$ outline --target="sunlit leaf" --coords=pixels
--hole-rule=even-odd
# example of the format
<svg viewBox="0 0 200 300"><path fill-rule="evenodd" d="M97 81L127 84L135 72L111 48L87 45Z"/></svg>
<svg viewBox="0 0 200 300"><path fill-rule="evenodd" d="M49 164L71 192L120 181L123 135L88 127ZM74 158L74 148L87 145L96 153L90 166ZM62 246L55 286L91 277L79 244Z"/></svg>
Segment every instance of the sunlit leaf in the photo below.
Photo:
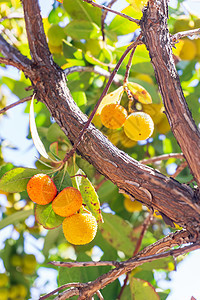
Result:
<svg viewBox="0 0 200 300"><path fill-rule="evenodd" d="M55 213L52 208L52 203L45 205L38 205L38 203L35 207L35 217L37 222L47 229L53 229L61 225L64 219L64 217L62 217L56 214Z"/></svg>
<svg viewBox="0 0 200 300"><path fill-rule="evenodd" d="M13 225L14 225L19 222L23 221L31 215L33 215L33 210L31 209L29 210L24 210L18 211L8 216L0 221L0 230L5 227L12 224Z"/></svg>
<svg viewBox="0 0 200 300"><path fill-rule="evenodd" d="M76 175L76 181L77 187L81 193L81 194L83 198L83 202L92 214L96 217L97 221L98 221L102 222L103 220L101 213L100 206L100 204L98 196L92 184L89 180L89 179L83 176L85 175L84 173L80 168Z"/></svg>
<svg viewBox="0 0 200 300"><path fill-rule="evenodd" d="M69 173L67 171L67 165L64 165L66 166L53 177L53 180L56 186L58 191L60 192L61 191L65 188L71 186L71 187L73 186L72 183Z"/></svg>
<svg viewBox="0 0 200 300"><path fill-rule="evenodd" d="M136 83L130 82L128 82L127 85L128 88L132 94L135 100L137 100L139 102L144 104L148 104L152 103L152 99L150 95L146 90L145 88L140 85Z"/></svg>
<svg viewBox="0 0 200 300"><path fill-rule="evenodd" d="M31 101L29 117L30 125L30 129L33 142L35 146L38 151L44 158L48 159L49 157L41 140L38 134L36 125L35 121L34 112L34 96L33 96Z"/></svg>
<svg viewBox="0 0 200 300"><path fill-rule="evenodd" d="M65 28L65 33L75 39L81 40L82 39L97 38L100 34L100 28L94 23L92 23L88 21L80 20L82 21L74 20L67 24Z"/></svg>
<svg viewBox="0 0 200 300"><path fill-rule="evenodd" d="M119 104L122 96L124 92L124 89L122 85L121 87L120 87L112 92L106 95L102 100L97 110L96 114L101 114L101 112L104 106L112 103Z"/></svg>
<svg viewBox="0 0 200 300"><path fill-rule="evenodd" d="M131 277L130 280L130 285L132 297L133 300L144 300L148 299L155 300L160 300L160 298L158 294L156 292L154 287L148 282L138 278Z"/></svg>

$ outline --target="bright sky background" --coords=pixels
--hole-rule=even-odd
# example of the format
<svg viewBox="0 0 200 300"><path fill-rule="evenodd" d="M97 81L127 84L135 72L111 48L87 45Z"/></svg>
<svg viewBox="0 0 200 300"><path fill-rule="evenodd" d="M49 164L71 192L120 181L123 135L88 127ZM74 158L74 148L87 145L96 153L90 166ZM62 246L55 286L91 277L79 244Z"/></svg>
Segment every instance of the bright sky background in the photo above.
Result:
<svg viewBox="0 0 200 300"><path fill-rule="evenodd" d="M32 143L32 141L28 141L26 137L28 133L28 116L23 113L26 105L23 104L8 111L7 116L2 118L0 121L0 138L6 139L10 141L12 146L17 147L17 150L10 149L6 147L4 151L4 156L6 161L10 161L19 166L34 167L35 157L38 157L37 152ZM188 255L178 266L177 271L170 274L171 282L164 281L164 273L156 272L156 279L159 279L159 286L164 289L171 288L172 291L166 300L190 300L193 295L198 300L200 300L200 289L199 285L200 279L200 250L196 250ZM45 268L41 268L39 271L39 279L37 279L37 288L41 287L46 277L50 278L50 283L46 290L50 291L56 287L56 272L52 270L52 272L47 272ZM26 253L33 253L37 255L38 261L42 262L43 258L40 252L42 248L43 244L42 238L38 243L35 239L26 238L29 246ZM192 11L192 12L200 15L200 0L194 0L192 1L188 1L184 3L185 7ZM41 7L43 16L47 16L49 12L52 8L53 0L40 0ZM14 79L18 80L19 74L17 70L9 66L7 72L0 67L0 76L5 75L12 77ZM0 250L3 246L2 240L3 242L4 237L12 232L12 226L9 226L0 232ZM17 99L6 89L9 103L15 102ZM38 294L36 289L33 289L32 299L35 300ZM5 197L0 194L0 203L5 203ZM113 8L120 11L120 8L118 3ZM0 272L3 272L2 264L0 261ZM16 232L12 238L18 238ZM98 0L97 3L102 3L103 1ZM121 0L120 6L124 4ZM173 0L174 4L177 0Z"/></svg>

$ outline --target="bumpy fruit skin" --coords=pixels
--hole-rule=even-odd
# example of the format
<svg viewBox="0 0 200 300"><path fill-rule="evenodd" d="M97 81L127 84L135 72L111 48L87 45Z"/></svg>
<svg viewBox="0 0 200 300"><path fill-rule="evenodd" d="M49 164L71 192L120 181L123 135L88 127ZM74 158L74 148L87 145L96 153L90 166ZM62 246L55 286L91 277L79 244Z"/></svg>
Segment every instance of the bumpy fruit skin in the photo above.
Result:
<svg viewBox="0 0 200 300"><path fill-rule="evenodd" d="M81 208L83 199L81 194L80 191L73 187L67 187L61 191L53 201L52 203L52 207L55 213L63 217L67 217L72 215L78 211Z"/></svg>
<svg viewBox="0 0 200 300"><path fill-rule="evenodd" d="M112 103L112 104L107 105L102 109L100 117L101 117L101 121L104 126L111 129L117 129L121 127L124 123L125 122L128 115L126 109L122 106L121 105Z"/></svg>
<svg viewBox="0 0 200 300"><path fill-rule="evenodd" d="M129 197L125 197L124 200L124 206L127 211L132 213L133 212L138 212L142 210L142 204L139 202L135 200L133 202Z"/></svg>
<svg viewBox="0 0 200 300"><path fill-rule="evenodd" d="M143 112L136 112L129 115L124 124L124 131L127 136L132 140L138 141L143 140L145 140L150 137L153 133L154 128L154 124L152 118L147 114Z"/></svg>
<svg viewBox="0 0 200 300"><path fill-rule="evenodd" d="M96 234L97 230L97 223L95 217L90 214L82 214L78 213L64 219L62 226L63 228L63 232L66 239L69 243L76 245L83 245L91 242L94 238Z"/></svg>
<svg viewBox="0 0 200 300"><path fill-rule="evenodd" d="M57 189L54 183L50 177L48 175L44 174L35 174L29 181L27 187L27 191L29 196L32 201L38 204L43 205L49 204L55 197L57 193Z"/></svg>

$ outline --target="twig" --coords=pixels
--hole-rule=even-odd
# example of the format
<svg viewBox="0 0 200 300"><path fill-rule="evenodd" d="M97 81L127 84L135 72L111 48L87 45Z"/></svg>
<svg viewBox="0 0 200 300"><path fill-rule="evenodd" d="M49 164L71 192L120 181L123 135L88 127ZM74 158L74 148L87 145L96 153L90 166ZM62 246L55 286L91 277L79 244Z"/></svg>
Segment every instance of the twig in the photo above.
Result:
<svg viewBox="0 0 200 300"><path fill-rule="evenodd" d="M104 10L102 13L101 20L101 24L102 38L104 42L105 40L105 31L104 33L105 25L105 19L107 15L108 11ZM108 3L107 7L109 8L113 7L111 6L118 0L112 0Z"/></svg>
<svg viewBox="0 0 200 300"><path fill-rule="evenodd" d="M54 261L47 263L50 264L54 266L65 267L69 268L76 267L81 267L98 266L113 266L117 267L120 266L120 262L114 261L98 261L80 262L65 262Z"/></svg>
<svg viewBox="0 0 200 300"><path fill-rule="evenodd" d="M0 20L0 22L3 22L5 20L10 19L8 20L13 19L23 19L24 15L23 17L23 14L17 13L11 13L10 15L2 17Z"/></svg>
<svg viewBox="0 0 200 300"><path fill-rule="evenodd" d="M173 35L172 36L172 42L175 42L180 39L188 36L199 35L200 33L200 28L197 28L199 29L195 29L186 31L179 32Z"/></svg>
<svg viewBox="0 0 200 300"><path fill-rule="evenodd" d="M18 101L7 106L0 110L0 114L4 113L8 110L20 104L28 101L32 99L32 96L27 96L29 97L26 97L22 99L18 100Z"/></svg>
<svg viewBox="0 0 200 300"><path fill-rule="evenodd" d="M184 157L183 153L169 153L171 154L166 154L155 157L154 157L147 159L140 160L140 163L144 164L147 165L145 164L150 164L158 161L167 160L171 158L182 159L184 159Z"/></svg>
<svg viewBox="0 0 200 300"><path fill-rule="evenodd" d="M98 66L91 67L87 66L72 66L74 67L66 68L64 71L66 75L66 76L72 73L77 72L92 72L99 75L106 77L104 78L109 78L111 75L111 73ZM122 76L116 74L114 78L113 77L113 81L116 85L120 85L121 86L120 80L122 80Z"/></svg>
<svg viewBox="0 0 200 300"><path fill-rule="evenodd" d="M111 12L120 16L129 20L130 21L134 22L139 25L140 20L136 19L133 18L127 15L120 12L118 12L110 8L103 5L98 4L94 2L91 0L83 0L83 1L88 3L95 7L97 7L103 10L105 10L109 12Z"/></svg>
<svg viewBox="0 0 200 300"><path fill-rule="evenodd" d="M181 171L186 167L187 167L187 163L185 160L183 163L178 166L174 174L170 176L173 178L176 178Z"/></svg>
<svg viewBox="0 0 200 300"><path fill-rule="evenodd" d="M82 287L85 285L81 283L76 283L76 282L74 283L68 283L61 286L49 293L45 295L40 297L39 300L43 300L53 295L59 291L63 289L65 289L71 287Z"/></svg>
<svg viewBox="0 0 200 300"><path fill-rule="evenodd" d="M120 66L127 54L133 49L137 47L137 45L141 43L140 38L140 36L138 36L138 37L135 42L134 42L128 47L127 48L119 60L108 81L105 88L102 93L93 110L91 114L88 119L83 128L80 132L71 150L68 152L63 160L63 162L65 162L75 153L76 149L79 145L84 135L94 116L103 98L107 93L109 89L115 75L119 69Z"/></svg>
<svg viewBox="0 0 200 300"><path fill-rule="evenodd" d="M126 70L123 83L124 85L125 86L126 86L128 79L129 75L132 62L132 59L136 48L134 48L131 53L129 59L128 64L127 62Z"/></svg>

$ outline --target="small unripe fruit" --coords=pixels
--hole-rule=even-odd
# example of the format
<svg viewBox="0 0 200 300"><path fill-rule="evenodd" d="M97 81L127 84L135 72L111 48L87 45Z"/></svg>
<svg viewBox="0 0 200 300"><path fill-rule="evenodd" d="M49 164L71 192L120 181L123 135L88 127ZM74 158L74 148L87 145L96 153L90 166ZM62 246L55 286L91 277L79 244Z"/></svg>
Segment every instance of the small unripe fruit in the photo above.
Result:
<svg viewBox="0 0 200 300"><path fill-rule="evenodd" d="M97 230L97 222L95 218L95 217L90 214L82 214L78 213L64 219L62 226L63 228L63 232L68 242L75 245L83 245L91 242L94 238L96 234Z"/></svg>
<svg viewBox="0 0 200 300"><path fill-rule="evenodd" d="M142 210L142 204L139 202L135 200L133 202L129 197L125 197L124 201L124 205L125 209L129 212L138 212Z"/></svg>
<svg viewBox="0 0 200 300"><path fill-rule="evenodd" d="M29 181L27 187L27 191L29 196L32 201L38 204L43 205L49 204L55 197L57 193L57 189L54 183L50 177L48 175L44 174L35 174Z"/></svg>
<svg viewBox="0 0 200 300"><path fill-rule="evenodd" d="M55 213L63 217L67 217L72 215L78 211L81 208L83 199L81 194L80 191L73 187L67 187L61 191L57 196L52 203L52 207Z"/></svg>

